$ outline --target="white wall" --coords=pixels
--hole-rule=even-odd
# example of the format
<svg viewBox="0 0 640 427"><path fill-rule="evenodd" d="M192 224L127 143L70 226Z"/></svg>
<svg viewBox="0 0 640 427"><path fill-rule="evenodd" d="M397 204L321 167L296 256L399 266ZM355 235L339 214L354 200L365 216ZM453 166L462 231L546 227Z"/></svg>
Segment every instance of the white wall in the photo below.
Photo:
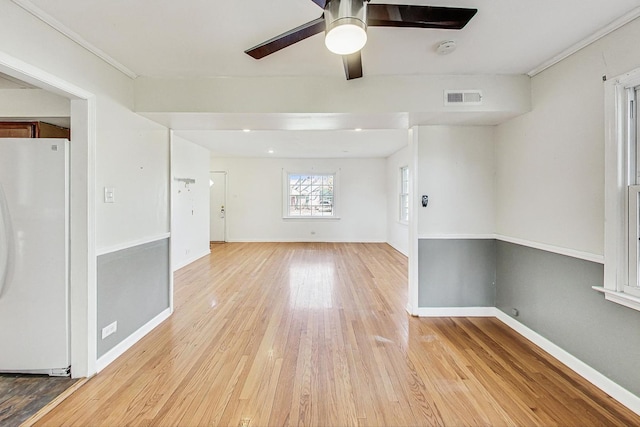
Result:
<svg viewBox="0 0 640 427"><path fill-rule="evenodd" d="M12 118L63 117L68 118L70 115L70 103L69 99L63 97L40 89L5 89L0 91L0 117L7 118Z"/></svg>
<svg viewBox="0 0 640 427"><path fill-rule="evenodd" d="M176 270L210 253L209 240L209 151L183 138L174 135L172 139L171 166L172 186L172 194L171 198L172 206L171 247L173 269ZM182 182L176 181L175 178L188 178L195 179L196 183L187 185Z"/></svg>
<svg viewBox="0 0 640 427"><path fill-rule="evenodd" d="M105 99L99 105L97 116L98 130L96 152L96 234L97 246L99 250L130 244L169 232L169 181L170 153L168 141L169 134L167 129L151 123L111 100ZM115 203L104 203L104 187L115 188Z"/></svg>
<svg viewBox="0 0 640 427"><path fill-rule="evenodd" d="M400 194L401 186L400 167L410 167L410 152L408 146L389 156L386 160L387 184L387 243L408 257L409 243L409 233L408 224L404 224L399 221L400 207Z"/></svg>
<svg viewBox="0 0 640 427"><path fill-rule="evenodd" d="M640 20L636 20L580 51L532 79L532 111L497 127L496 158L497 230L498 234L599 255L604 253L604 99L603 76L614 77L640 66L640 44L633 42L640 39Z"/></svg>
<svg viewBox="0 0 640 427"><path fill-rule="evenodd" d="M227 171L227 241L329 241L352 242L386 242L386 182L385 159L281 159L259 158L212 158L210 170ZM336 207L341 219L282 219L283 169L292 172L301 172L305 171L323 173L340 171Z"/></svg>
<svg viewBox="0 0 640 427"><path fill-rule="evenodd" d="M429 207L423 208L418 199L418 237L493 236L494 229L494 127L486 126L424 126L415 128L413 132L418 132L418 163L419 173L417 186L419 194L429 196Z"/></svg>

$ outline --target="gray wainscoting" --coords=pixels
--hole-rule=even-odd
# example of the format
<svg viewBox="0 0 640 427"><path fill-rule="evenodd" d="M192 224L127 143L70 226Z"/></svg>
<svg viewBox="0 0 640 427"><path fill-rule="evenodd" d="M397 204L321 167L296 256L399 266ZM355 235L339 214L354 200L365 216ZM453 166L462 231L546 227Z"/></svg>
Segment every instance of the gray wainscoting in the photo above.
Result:
<svg viewBox="0 0 640 427"><path fill-rule="evenodd" d="M420 239L418 248L419 264L419 307L495 307L495 285L496 243L495 239Z"/></svg>
<svg viewBox="0 0 640 427"><path fill-rule="evenodd" d="M496 253L496 307L513 317L512 309L518 309L517 320L554 343L631 392L640 395L640 312L605 300L602 294L592 290L591 286L603 284L603 265L506 242L498 241Z"/></svg>
<svg viewBox="0 0 640 427"><path fill-rule="evenodd" d="M97 352L99 358L156 316L169 307L170 278L169 274L169 238L133 247L99 256L97 262ZM117 331L103 340L101 332L103 328L117 320Z"/></svg>

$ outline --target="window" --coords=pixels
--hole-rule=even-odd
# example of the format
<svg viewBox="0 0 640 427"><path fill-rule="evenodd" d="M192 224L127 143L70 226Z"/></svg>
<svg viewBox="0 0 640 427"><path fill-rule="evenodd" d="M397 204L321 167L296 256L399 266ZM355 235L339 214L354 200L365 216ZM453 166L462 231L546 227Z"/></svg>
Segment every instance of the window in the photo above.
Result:
<svg viewBox="0 0 640 427"><path fill-rule="evenodd" d="M638 134L637 101L640 90L640 86L632 87L626 89L627 101L626 123L627 143L627 150L630 161L628 162L630 171L629 175L627 220L628 240L629 280L624 288L624 292L640 297L639 269L639 252L640 232L639 213L640 171L640 150L638 146Z"/></svg>
<svg viewBox="0 0 640 427"><path fill-rule="evenodd" d="M399 206L399 221L402 223L408 223L409 219L409 175L408 166L400 167L400 183Z"/></svg>
<svg viewBox="0 0 640 427"><path fill-rule="evenodd" d="M595 289L605 293L607 299L640 311L640 146L638 134L639 127L637 101L640 97L640 69L614 79L607 81L605 97L606 128L605 157L605 274L604 287Z"/></svg>
<svg viewBox="0 0 640 427"><path fill-rule="evenodd" d="M639 248L640 238L639 227L640 223L639 219L640 185L629 185L629 192L628 227L628 241L629 277L628 284L625 284L623 290L625 292L635 296L640 297L639 270Z"/></svg>
<svg viewBox="0 0 640 427"><path fill-rule="evenodd" d="M291 218L317 218L336 217L335 208L335 186L337 179L335 173L327 174L286 173L285 190L286 198L284 216Z"/></svg>

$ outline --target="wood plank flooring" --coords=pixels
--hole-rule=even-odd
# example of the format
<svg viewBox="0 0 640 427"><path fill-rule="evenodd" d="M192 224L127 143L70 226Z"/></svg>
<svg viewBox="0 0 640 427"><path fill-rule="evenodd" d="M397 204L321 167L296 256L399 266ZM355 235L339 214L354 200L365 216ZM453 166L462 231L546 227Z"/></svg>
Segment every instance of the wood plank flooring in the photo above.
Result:
<svg viewBox="0 0 640 427"><path fill-rule="evenodd" d="M640 418L495 319L471 318L418 319L406 315L407 259L386 244L275 243L238 243L212 245L212 255L178 271L175 278L175 313L139 343L39 421L38 425L59 426L282 426L289 425L322 426L640 426Z"/></svg>

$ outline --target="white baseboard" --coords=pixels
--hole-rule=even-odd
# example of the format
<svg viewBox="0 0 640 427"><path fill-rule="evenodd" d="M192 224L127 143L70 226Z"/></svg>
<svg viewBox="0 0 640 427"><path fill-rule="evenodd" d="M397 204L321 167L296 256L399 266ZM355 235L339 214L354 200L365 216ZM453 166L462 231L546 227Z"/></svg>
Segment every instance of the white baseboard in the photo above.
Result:
<svg viewBox="0 0 640 427"><path fill-rule="evenodd" d="M386 243L394 249L405 256L408 257L408 250L406 247L402 247L391 242L387 241Z"/></svg>
<svg viewBox="0 0 640 427"><path fill-rule="evenodd" d="M182 268L194 262L203 257L210 255L211 251L207 248L206 250L201 253L186 259L179 262L175 265L173 265L173 270L174 272L181 268Z"/></svg>
<svg viewBox="0 0 640 427"><path fill-rule="evenodd" d="M419 307L417 316L424 317L494 317L501 321L515 331L544 350L556 359L619 402L640 416L640 398L616 383L596 370L512 317L495 307L461 307L431 308Z"/></svg>
<svg viewBox="0 0 640 427"><path fill-rule="evenodd" d="M637 414L640 415L640 398L616 383L596 370L539 334L497 308L495 317L535 344L540 347L569 368Z"/></svg>
<svg viewBox="0 0 640 427"><path fill-rule="evenodd" d="M227 242L232 243L388 243L384 240L376 239L359 239L329 238L324 238L316 237L315 239L305 238L269 239L227 239Z"/></svg>
<svg viewBox="0 0 640 427"><path fill-rule="evenodd" d="M418 307L417 312L417 317L496 317L495 307Z"/></svg>
<svg viewBox="0 0 640 427"><path fill-rule="evenodd" d="M496 235L492 233L484 234L443 234L427 233L417 235L419 239L444 240L478 240L495 239Z"/></svg>
<svg viewBox="0 0 640 427"><path fill-rule="evenodd" d="M96 365L96 371L99 372L105 368L125 352L157 326L169 317L172 313L171 309L167 308L144 325L97 360Z"/></svg>

